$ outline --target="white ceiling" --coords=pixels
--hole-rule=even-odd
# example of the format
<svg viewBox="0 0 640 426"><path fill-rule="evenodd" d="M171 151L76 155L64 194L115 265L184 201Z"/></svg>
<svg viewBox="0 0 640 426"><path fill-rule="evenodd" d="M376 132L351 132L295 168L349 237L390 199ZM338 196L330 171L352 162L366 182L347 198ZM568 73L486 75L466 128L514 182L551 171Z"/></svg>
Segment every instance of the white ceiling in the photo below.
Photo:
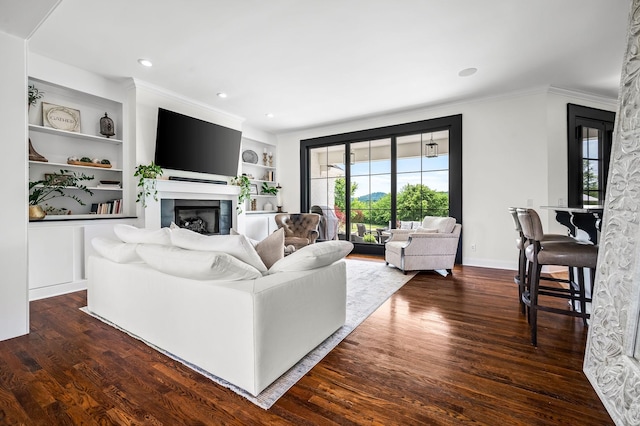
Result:
<svg viewBox="0 0 640 426"><path fill-rule="evenodd" d="M0 30L27 37L36 28L28 43L30 51L113 78L134 77L242 117L250 126L276 133L387 113L545 86L553 86L616 98L625 46L629 0L267 0L109 0L29 0L0 0ZM457 72L472 66L479 71L470 77L459 77ZM153 60L153 68L142 68L136 60L143 57ZM217 92L229 93L226 99L217 98ZM47 17L47 7L55 8Z"/></svg>

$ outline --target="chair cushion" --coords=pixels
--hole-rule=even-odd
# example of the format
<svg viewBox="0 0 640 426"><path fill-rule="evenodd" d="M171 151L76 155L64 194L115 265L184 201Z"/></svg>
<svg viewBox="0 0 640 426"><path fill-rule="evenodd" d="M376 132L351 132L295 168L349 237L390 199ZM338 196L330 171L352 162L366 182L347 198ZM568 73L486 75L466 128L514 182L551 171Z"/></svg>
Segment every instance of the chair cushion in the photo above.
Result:
<svg viewBox="0 0 640 426"><path fill-rule="evenodd" d="M440 217L426 216L422 223L422 228L437 229L439 233L449 233L453 232L456 222L455 218L449 217Z"/></svg>
<svg viewBox="0 0 640 426"><path fill-rule="evenodd" d="M595 269L597 263L598 247L590 244L584 244L577 242L550 242L544 244L538 255L538 263L541 265L554 265L576 267L583 267ZM529 245L526 250L526 254L529 261L534 262L534 254L535 245Z"/></svg>

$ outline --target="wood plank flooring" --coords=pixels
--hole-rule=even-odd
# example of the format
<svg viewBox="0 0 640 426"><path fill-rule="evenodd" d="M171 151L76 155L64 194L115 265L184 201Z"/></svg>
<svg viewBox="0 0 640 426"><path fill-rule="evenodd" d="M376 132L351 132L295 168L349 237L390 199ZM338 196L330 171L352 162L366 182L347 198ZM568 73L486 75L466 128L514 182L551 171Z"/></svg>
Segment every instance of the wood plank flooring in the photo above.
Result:
<svg viewBox="0 0 640 426"><path fill-rule="evenodd" d="M224 424L365 425L454 425L470 423L484 425L608 425L613 423L581 370L586 333L579 319L545 313L540 314L539 347L531 347L526 319L519 313L516 288L512 283L513 272L470 267L457 267L447 279L429 272L419 274L395 294L277 402L270 410L265 410L78 310L87 303L84 291L31 303L31 334L0 343L0 424L51 425L209 425Z"/></svg>

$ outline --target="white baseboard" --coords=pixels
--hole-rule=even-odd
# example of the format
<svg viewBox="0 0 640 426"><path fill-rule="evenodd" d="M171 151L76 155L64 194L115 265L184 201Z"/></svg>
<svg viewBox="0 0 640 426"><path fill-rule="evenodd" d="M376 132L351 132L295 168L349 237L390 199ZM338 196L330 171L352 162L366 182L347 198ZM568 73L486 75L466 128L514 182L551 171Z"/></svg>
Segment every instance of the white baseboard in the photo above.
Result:
<svg viewBox="0 0 640 426"><path fill-rule="evenodd" d="M29 301L32 301L52 297L77 291L81 290L85 290L87 288L87 284L86 280L74 281L76 282L65 283L32 289L29 290Z"/></svg>

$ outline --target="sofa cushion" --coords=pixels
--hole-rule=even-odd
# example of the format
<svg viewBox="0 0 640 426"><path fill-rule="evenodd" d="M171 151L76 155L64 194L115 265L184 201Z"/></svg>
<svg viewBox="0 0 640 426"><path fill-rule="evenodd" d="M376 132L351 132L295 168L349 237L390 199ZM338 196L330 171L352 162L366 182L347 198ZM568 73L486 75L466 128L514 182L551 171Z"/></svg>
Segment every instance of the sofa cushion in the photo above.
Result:
<svg viewBox="0 0 640 426"><path fill-rule="evenodd" d="M144 262L136 252L137 244L127 243L112 238L96 237L91 240L91 243L96 252L105 258L117 263L140 263Z"/></svg>
<svg viewBox="0 0 640 426"><path fill-rule="evenodd" d="M455 218L449 217L440 217L426 216L422 223L422 228L437 229L439 233L449 233L453 232L456 222Z"/></svg>
<svg viewBox="0 0 640 426"><path fill-rule="evenodd" d="M115 224L113 230L117 237L121 240L126 243L141 244L139 243L150 244L171 245L168 228L154 229L137 228L137 227L125 224Z"/></svg>
<svg viewBox="0 0 640 426"><path fill-rule="evenodd" d="M294 271L302 271L314 269L326 266L344 257L351 252L354 246L350 241L334 240L332 241L326 241L313 244L300 248L291 254L276 262L269 270L270 274L279 272Z"/></svg>
<svg viewBox="0 0 640 426"><path fill-rule="evenodd" d="M262 277L261 273L255 268L226 253L210 251L186 250L178 247L150 244L139 244L136 250L139 256L151 267L161 272L171 275L186 278L201 280L233 281L254 279Z"/></svg>
<svg viewBox="0 0 640 426"><path fill-rule="evenodd" d="M213 235L207 236L183 228L171 229L170 236L171 241L174 246L189 250L211 251L222 252L226 253L248 264L261 272L266 272L267 268L261 259L256 250L247 238L243 235Z"/></svg>
<svg viewBox="0 0 640 426"><path fill-rule="evenodd" d="M284 250L285 232L283 228L279 228L263 240L257 243L255 246L256 251L267 269L269 268L280 259L284 258Z"/></svg>

